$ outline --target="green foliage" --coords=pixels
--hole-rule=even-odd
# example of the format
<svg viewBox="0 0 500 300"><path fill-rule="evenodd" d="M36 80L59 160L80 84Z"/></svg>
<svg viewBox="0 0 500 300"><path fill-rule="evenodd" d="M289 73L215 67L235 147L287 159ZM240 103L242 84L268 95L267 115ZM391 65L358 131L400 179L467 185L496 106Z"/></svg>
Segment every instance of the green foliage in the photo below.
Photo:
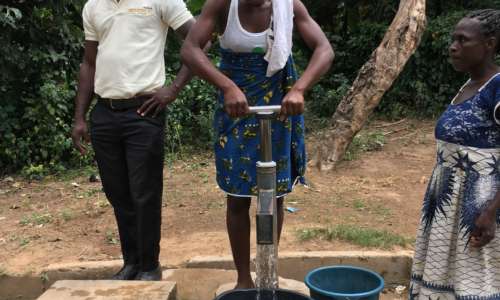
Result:
<svg viewBox="0 0 500 300"><path fill-rule="evenodd" d="M70 136L77 75L82 56L83 38L81 12L86 0L4 1L0 7L0 97L0 175L7 172L22 170L24 176L35 179L76 166L87 166L91 161L92 153L82 159L72 148ZM315 20L321 25L336 51L336 60L333 68L308 95L307 109L311 119L327 119L331 117L341 99L347 92L358 71L381 41L386 29L398 8L399 0L357 0L349 1L335 0L327 1L303 0ZM410 114L432 117L439 114L465 78L451 69L447 61L447 47L449 43L449 34L454 25L467 10L489 7L500 7L500 0L437 0L428 2L429 23L420 47L390 91L385 95L377 112L392 118ZM212 117L216 96L215 90L204 82L195 79L182 93L178 100L167 109L166 146L167 153L178 153L187 149L208 149L212 139ZM166 52L167 82L171 81L180 66L179 57L180 42L170 33ZM302 40L296 39L294 52L299 70L304 70L311 53ZM199 13L205 0L185 0L194 15ZM217 49L215 45L210 54L215 62Z"/></svg>
<svg viewBox="0 0 500 300"><path fill-rule="evenodd" d="M399 117L410 114L415 114L427 117L435 117L441 113L451 100L453 96L466 79L464 74L457 73L448 62L448 50L451 32L456 23L465 15L466 11L459 11L438 17L429 21L427 29L422 38L421 44L414 55L409 61L403 72L393 86L384 97L377 111L392 117Z"/></svg>
<svg viewBox="0 0 500 300"><path fill-rule="evenodd" d="M213 135L213 127L212 125L213 113L216 101L216 93L212 86L204 81L194 79L190 84L185 87L176 101L168 107L166 121L166 136L165 141L167 153L175 153L182 150L192 150L197 148L206 149L211 143ZM171 71L168 76L170 80L173 80L175 74Z"/></svg>
<svg viewBox="0 0 500 300"><path fill-rule="evenodd" d="M84 166L91 162L92 153L82 158L73 149L70 136L73 114L73 100L76 94L77 74L82 57L83 34L81 24L81 13L85 0L45 1L34 4L16 1L8 6L0 4L0 43L4 46L0 47L0 91L1 95L0 118L0 174L22 169L22 174L31 179L38 179L50 173L57 173L74 166ZM183 91L181 96L168 110L166 134L166 146L169 152L178 151L187 147L207 146L211 138L211 118L215 96L213 89L203 82L195 80ZM176 70L180 67L179 56L180 42L170 33L166 60L168 68L167 80L172 80ZM194 11L200 10L204 1L192 0L188 3Z"/></svg>
<svg viewBox="0 0 500 300"><path fill-rule="evenodd" d="M365 132L357 134L354 138L347 151L346 150L345 159L348 160L353 160L357 158L361 153L374 151L378 151L382 149L386 142L384 134L380 131L375 131L373 132Z"/></svg>
<svg viewBox="0 0 500 300"><path fill-rule="evenodd" d="M455 72L448 61L448 47L450 43L450 35L456 23L469 11L489 7L500 7L500 0L451 1L445 0L428 1L428 24L421 43L414 56L410 59L402 73L392 87L384 96L375 113L390 118L398 118L410 115L419 117L434 118L442 112L465 79L465 75ZM379 44L398 7L399 1L394 0L378 1L322 1L304 0L312 15L322 26L335 49L336 55L333 70L322 79L308 95L307 109L314 117L327 118L332 116L338 104L345 95L361 67L368 59L372 52ZM303 70L309 54L305 49L305 45L297 42L299 50L295 51L296 60Z"/></svg>
<svg viewBox="0 0 500 300"><path fill-rule="evenodd" d="M18 2L10 6L0 5L0 44L0 89L2 105L0 107L0 136L0 168L3 172L33 165L37 166L41 164L54 165L64 164L73 160L70 133L72 114L72 100L75 95L75 74L80 60L83 35L80 26L80 13L84 1L45 1L37 4Z"/></svg>
<svg viewBox="0 0 500 300"><path fill-rule="evenodd" d="M205 2L205 0L187 0L187 5L191 12L195 15L199 14Z"/></svg>
<svg viewBox="0 0 500 300"><path fill-rule="evenodd" d="M395 246L399 246L404 247L411 242L411 240L396 234L384 230L380 230L369 228L364 228L353 225L341 224L339 225L331 226L323 228L318 228L302 229L297 232L298 238L303 241L315 239L322 239L328 241L340 240L365 247L374 247L378 248L389 249Z"/></svg>
<svg viewBox="0 0 500 300"><path fill-rule="evenodd" d="M24 226L29 225L33 226L38 225L42 225L53 222L53 216L49 213L42 214L38 213L32 213L32 215L30 216L25 216L19 221L20 225Z"/></svg>
<svg viewBox="0 0 500 300"><path fill-rule="evenodd" d="M119 239L116 235L116 233L112 230L107 230L105 234L105 239L107 243L111 245L115 245L119 243Z"/></svg>

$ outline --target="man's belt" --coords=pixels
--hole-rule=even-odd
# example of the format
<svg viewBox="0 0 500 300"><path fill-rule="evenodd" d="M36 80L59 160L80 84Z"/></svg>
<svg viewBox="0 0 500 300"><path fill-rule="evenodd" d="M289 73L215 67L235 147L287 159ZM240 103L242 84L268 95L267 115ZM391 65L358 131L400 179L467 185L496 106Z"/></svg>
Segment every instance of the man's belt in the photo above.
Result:
<svg viewBox="0 0 500 300"><path fill-rule="evenodd" d="M142 96L137 96L132 98L126 99L113 99L103 98L99 96L97 96L98 102L99 103L112 110L114 110L118 111L131 109L140 107L145 101L149 100L152 96L150 95L140 95Z"/></svg>

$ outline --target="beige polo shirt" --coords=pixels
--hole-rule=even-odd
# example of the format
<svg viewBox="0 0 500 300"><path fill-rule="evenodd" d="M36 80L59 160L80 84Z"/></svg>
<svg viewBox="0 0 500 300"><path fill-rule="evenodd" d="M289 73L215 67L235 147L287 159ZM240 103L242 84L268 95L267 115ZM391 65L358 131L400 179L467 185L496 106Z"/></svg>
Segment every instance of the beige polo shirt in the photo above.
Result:
<svg viewBox="0 0 500 300"><path fill-rule="evenodd" d="M83 10L83 22L86 40L99 41L96 63L95 82L95 93L104 98L119 99L125 99L130 98L138 94L152 91L164 85L165 81L165 71L164 52L167 34L169 26L175 30L193 18L182 0L88 0Z"/></svg>

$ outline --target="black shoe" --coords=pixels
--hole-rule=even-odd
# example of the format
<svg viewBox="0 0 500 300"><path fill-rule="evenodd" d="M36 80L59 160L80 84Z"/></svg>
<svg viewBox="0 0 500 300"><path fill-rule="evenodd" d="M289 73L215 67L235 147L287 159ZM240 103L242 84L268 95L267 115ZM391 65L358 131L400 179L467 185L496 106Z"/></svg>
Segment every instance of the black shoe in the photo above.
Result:
<svg viewBox="0 0 500 300"><path fill-rule="evenodd" d="M158 281L162 280L162 271L160 266L157 267L157 268L151 271L140 271L135 278L135 280L146 281Z"/></svg>
<svg viewBox="0 0 500 300"><path fill-rule="evenodd" d="M127 264L123 266L121 270L112 277L112 280L132 280L136 277L139 272L139 267L140 266L136 265Z"/></svg>

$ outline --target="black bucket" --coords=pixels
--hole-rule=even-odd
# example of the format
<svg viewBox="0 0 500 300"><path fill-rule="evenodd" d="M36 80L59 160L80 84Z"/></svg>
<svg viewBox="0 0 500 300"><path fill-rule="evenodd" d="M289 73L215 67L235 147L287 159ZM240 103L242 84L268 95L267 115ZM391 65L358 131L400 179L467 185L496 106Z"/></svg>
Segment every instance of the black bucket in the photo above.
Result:
<svg viewBox="0 0 500 300"><path fill-rule="evenodd" d="M266 289L260 289L260 300L312 300L312 299L299 293L292 291L281 289L272 290ZM239 289L226 292L220 295L213 300L256 300L257 294L258 293L257 289Z"/></svg>

